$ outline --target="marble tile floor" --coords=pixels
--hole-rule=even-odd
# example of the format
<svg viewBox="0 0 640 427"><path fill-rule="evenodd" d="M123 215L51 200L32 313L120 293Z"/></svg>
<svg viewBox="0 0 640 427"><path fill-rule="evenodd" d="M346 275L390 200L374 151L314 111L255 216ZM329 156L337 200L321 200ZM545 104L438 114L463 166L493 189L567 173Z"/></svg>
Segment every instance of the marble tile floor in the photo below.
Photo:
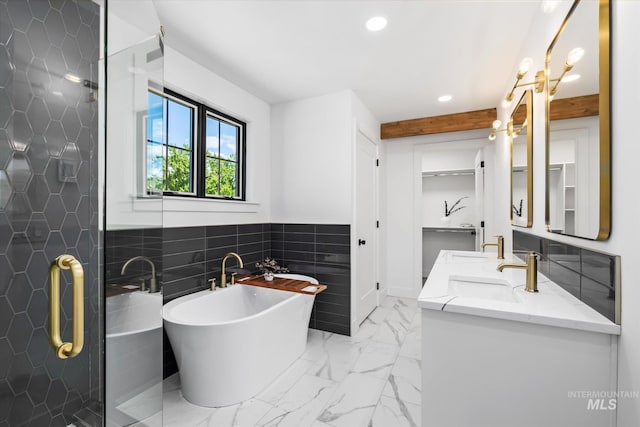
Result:
<svg viewBox="0 0 640 427"><path fill-rule="evenodd" d="M178 373L164 381L163 396L163 427L385 427L416 427L421 425L421 377L420 316L415 300L388 296L379 307L364 321L356 335L351 337L309 329L307 351L275 382L253 399L237 405L221 408L204 408L190 404L181 395Z"/></svg>

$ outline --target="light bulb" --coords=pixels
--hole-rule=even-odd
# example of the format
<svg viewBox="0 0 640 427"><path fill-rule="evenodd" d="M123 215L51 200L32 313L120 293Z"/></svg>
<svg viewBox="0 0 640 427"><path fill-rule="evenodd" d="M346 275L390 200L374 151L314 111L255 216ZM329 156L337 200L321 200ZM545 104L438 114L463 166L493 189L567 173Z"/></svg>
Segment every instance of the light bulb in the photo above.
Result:
<svg viewBox="0 0 640 427"><path fill-rule="evenodd" d="M493 121L492 125L493 129L498 129L502 123L499 119L497 119Z"/></svg>
<svg viewBox="0 0 640 427"><path fill-rule="evenodd" d="M527 57L522 60L520 64L518 73L520 76L524 76L529 70L533 62L532 58L528 57Z"/></svg>
<svg viewBox="0 0 640 427"><path fill-rule="evenodd" d="M581 60L584 55L584 49L580 47L576 47L570 51L567 57L566 64L570 67L574 66L577 62Z"/></svg>
<svg viewBox="0 0 640 427"><path fill-rule="evenodd" d="M438 101L441 102L447 102L452 100L452 95L443 95L439 97L438 96Z"/></svg>
<svg viewBox="0 0 640 427"><path fill-rule="evenodd" d="M491 141L494 141L496 138L496 134L497 133L493 132L489 135L488 139Z"/></svg>
<svg viewBox="0 0 640 427"><path fill-rule="evenodd" d="M511 104L513 102L506 99L504 99L501 104L503 108L508 108Z"/></svg>

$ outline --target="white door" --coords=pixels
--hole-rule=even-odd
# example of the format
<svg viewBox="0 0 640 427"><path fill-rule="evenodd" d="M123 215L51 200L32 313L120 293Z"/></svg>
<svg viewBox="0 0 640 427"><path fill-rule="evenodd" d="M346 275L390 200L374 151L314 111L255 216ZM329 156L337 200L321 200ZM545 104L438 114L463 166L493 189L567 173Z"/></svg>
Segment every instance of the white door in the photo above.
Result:
<svg viewBox="0 0 640 427"><path fill-rule="evenodd" d="M356 145L356 222L355 226L356 246L356 278L357 298L356 302L357 324L361 324L377 305L376 260L376 198L377 190L376 167L376 145L362 133L358 131Z"/></svg>
<svg viewBox="0 0 640 427"><path fill-rule="evenodd" d="M481 250L481 246L484 242L484 229L483 225L484 221L484 170L483 151L479 150L475 158L475 189L476 211L475 219L476 237L476 246L475 250L477 251Z"/></svg>

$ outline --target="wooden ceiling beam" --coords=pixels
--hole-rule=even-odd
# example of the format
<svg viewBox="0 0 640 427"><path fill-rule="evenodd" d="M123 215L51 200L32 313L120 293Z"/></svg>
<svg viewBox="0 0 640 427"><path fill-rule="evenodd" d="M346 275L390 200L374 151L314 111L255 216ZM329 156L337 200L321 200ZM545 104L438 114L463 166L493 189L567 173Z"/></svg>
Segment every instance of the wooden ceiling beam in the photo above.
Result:
<svg viewBox="0 0 640 427"><path fill-rule="evenodd" d="M381 139L388 139L435 134L480 129L490 130L493 122L497 116L496 108L482 110L406 120L385 123L381 124ZM599 94L590 95L554 100L551 104L550 120L559 120L592 116L597 116L599 112Z"/></svg>
<svg viewBox="0 0 640 427"><path fill-rule="evenodd" d="M386 139L425 135L480 129L490 129L497 115L497 110L494 108L489 109L431 117L420 118L386 123L381 124L381 139Z"/></svg>
<svg viewBox="0 0 640 427"><path fill-rule="evenodd" d="M554 99L551 103L550 121L584 117L593 116L597 116L599 113L599 94L594 94L590 95L568 98Z"/></svg>

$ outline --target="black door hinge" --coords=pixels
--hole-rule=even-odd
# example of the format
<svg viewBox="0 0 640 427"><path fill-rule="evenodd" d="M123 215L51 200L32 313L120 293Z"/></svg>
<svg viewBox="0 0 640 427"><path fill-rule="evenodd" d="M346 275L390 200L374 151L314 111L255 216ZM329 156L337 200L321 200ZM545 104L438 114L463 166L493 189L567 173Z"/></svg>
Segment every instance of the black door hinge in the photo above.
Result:
<svg viewBox="0 0 640 427"><path fill-rule="evenodd" d="M486 167L485 166L485 162L483 161L481 161L480 166L482 168Z"/></svg>
<svg viewBox="0 0 640 427"><path fill-rule="evenodd" d="M380 286L379 282L376 282L376 290L379 290L379 284Z"/></svg>
<svg viewBox="0 0 640 427"><path fill-rule="evenodd" d="M377 219L376 224L376 228L380 228L380 223Z"/></svg>
<svg viewBox="0 0 640 427"><path fill-rule="evenodd" d="M379 166L379 159L376 159L376 166Z"/></svg>
<svg viewBox="0 0 640 427"><path fill-rule="evenodd" d="M481 221L480 223L480 227L483 228L484 228L485 224L484 226L484 221Z"/></svg>

